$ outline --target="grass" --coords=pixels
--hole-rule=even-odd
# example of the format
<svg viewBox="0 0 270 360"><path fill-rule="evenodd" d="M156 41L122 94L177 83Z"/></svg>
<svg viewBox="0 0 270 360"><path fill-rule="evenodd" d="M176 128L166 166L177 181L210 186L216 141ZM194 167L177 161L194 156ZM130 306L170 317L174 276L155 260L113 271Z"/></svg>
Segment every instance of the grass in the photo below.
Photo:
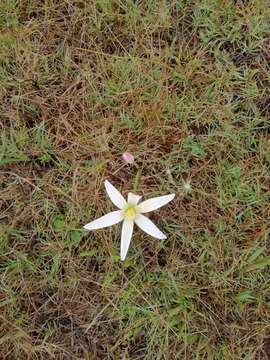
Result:
<svg viewBox="0 0 270 360"><path fill-rule="evenodd" d="M270 211L269 171L270 161L269 83L270 79L269 8L266 0L144 1L50 1L2 0L0 4L0 208L0 357L4 359L188 359L236 360L269 359L270 345L269 271L270 267L269 225ZM174 202L151 216L169 238L158 242L136 229L126 262L119 261L120 226L89 233L82 232L82 225L114 208L105 195L103 183L106 177L125 194L131 190L148 197L173 192L177 194ZM123 165L121 153L128 151L135 155L136 165ZM182 184L191 180L192 191L185 191Z"/></svg>

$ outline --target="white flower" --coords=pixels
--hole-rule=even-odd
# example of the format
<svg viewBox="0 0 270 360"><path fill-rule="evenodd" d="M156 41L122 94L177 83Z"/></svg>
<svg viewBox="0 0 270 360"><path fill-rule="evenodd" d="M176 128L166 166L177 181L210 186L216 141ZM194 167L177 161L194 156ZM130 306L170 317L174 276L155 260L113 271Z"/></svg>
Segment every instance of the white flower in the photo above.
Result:
<svg viewBox="0 0 270 360"><path fill-rule="evenodd" d="M166 239L166 235L161 232L154 223L145 216L143 214L157 209L167 204L174 198L175 194L171 194L159 197L155 197L140 203L141 197L132 193L128 193L128 200L126 201L119 191L107 180L105 180L105 186L107 193L114 205L120 209L109 213L85 225L84 228L88 230L94 230L107 227L123 221L121 237L121 246L120 257L122 261L125 259L130 243L134 227L134 223L142 229L146 233L158 239Z"/></svg>

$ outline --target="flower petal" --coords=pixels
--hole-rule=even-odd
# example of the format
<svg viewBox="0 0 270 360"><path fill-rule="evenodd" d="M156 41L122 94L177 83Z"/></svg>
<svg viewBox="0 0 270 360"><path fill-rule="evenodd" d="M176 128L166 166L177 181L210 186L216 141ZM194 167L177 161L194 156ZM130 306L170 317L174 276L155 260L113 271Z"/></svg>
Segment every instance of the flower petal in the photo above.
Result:
<svg viewBox="0 0 270 360"><path fill-rule="evenodd" d="M122 158L125 162L129 164L133 164L134 162L134 156L131 154L127 152L126 152L122 154Z"/></svg>
<svg viewBox="0 0 270 360"><path fill-rule="evenodd" d="M132 203L136 205L137 205L140 200L143 197L132 193L128 193L128 203Z"/></svg>
<svg viewBox="0 0 270 360"><path fill-rule="evenodd" d="M143 231L157 239L166 239L166 235L162 233L152 221L145 216L140 214L138 214L135 219L135 222Z"/></svg>
<svg viewBox="0 0 270 360"><path fill-rule="evenodd" d="M120 257L122 261L124 260L127 254L131 239L133 231L134 223L134 221L130 220L125 220L123 223L121 237L121 244Z"/></svg>
<svg viewBox="0 0 270 360"><path fill-rule="evenodd" d="M124 216L123 211L119 210L117 211L111 212L87 224L83 227L87 230L92 230L104 228L115 224L118 223L123 220Z"/></svg>
<svg viewBox="0 0 270 360"><path fill-rule="evenodd" d="M141 213L146 213L157 209L165 205L171 201L172 201L175 196L175 194L170 194L164 196L156 197L147 200L138 205L138 211Z"/></svg>
<svg viewBox="0 0 270 360"><path fill-rule="evenodd" d="M126 201L119 191L107 180L104 181L106 182L104 182L107 193L114 205L121 209L126 205Z"/></svg>

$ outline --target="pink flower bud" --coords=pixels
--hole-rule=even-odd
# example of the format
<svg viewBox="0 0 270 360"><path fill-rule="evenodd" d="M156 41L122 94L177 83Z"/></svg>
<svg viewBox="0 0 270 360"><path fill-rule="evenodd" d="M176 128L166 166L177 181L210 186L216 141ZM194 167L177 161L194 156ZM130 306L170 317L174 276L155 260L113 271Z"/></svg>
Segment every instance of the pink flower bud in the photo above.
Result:
<svg viewBox="0 0 270 360"><path fill-rule="evenodd" d="M134 162L134 156L131 154L127 152L126 152L122 154L122 158L125 162L129 164L133 164Z"/></svg>

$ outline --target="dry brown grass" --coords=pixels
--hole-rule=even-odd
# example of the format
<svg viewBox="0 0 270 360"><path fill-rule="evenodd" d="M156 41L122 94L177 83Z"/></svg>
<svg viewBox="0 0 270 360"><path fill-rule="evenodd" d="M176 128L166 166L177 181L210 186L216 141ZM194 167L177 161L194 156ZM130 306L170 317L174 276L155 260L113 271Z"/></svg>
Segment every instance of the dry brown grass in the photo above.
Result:
<svg viewBox="0 0 270 360"><path fill-rule="evenodd" d="M51 1L3 0L0 4L0 92L1 96L0 189L0 355L4 359L246 359L268 359L270 349L269 300L269 221L270 215L269 158L269 8L266 1L147 1ZM114 227L86 235L81 229L84 223L111 210L102 185L106 177L125 193L132 190L149 196L171 192L177 192L175 202L152 216L169 236L165 242L158 242L136 231L127 259L123 264L119 260L119 227ZM133 167L122 163L121 154L127 150L135 156L136 163ZM192 192L183 191L183 183L190 180Z"/></svg>

